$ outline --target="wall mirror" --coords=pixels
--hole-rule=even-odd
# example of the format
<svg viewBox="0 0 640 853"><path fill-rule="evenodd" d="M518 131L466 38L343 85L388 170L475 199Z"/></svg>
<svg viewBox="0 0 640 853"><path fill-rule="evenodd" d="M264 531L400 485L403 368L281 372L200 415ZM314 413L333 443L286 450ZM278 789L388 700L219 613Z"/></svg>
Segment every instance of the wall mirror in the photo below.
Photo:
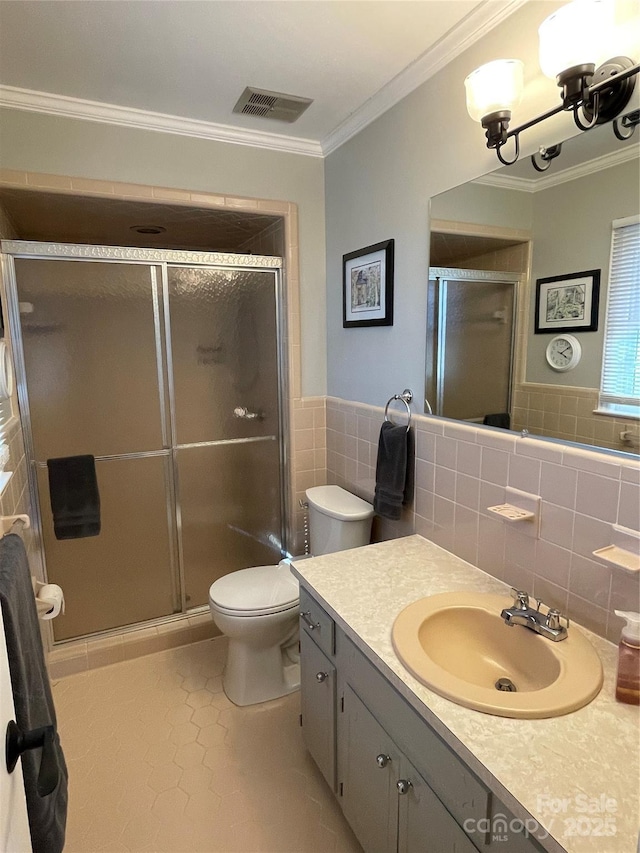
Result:
<svg viewBox="0 0 640 853"><path fill-rule="evenodd" d="M526 429L532 434L635 454L639 453L638 419L595 414L600 385L613 222L640 213L640 134L620 142L607 124L567 140L547 171L536 172L529 157L431 199L430 244L425 395L435 415L515 430ZM596 322L571 328L536 329L536 290L546 299L576 300L576 282L580 282L580 297L597 299ZM574 350L570 369L559 370L548 345L564 330ZM571 316L572 305L563 306L564 316ZM637 312L632 325L638 326Z"/></svg>

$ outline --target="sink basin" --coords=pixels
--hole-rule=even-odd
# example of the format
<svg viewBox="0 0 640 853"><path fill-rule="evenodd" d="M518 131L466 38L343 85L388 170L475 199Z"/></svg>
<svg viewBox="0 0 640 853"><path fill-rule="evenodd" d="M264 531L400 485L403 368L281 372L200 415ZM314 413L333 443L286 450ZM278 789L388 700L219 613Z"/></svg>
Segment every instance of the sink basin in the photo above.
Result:
<svg viewBox="0 0 640 853"><path fill-rule="evenodd" d="M513 605L509 596L464 592L453 592L423 598L406 607L396 618L392 631L393 647L400 661L417 679L435 692L459 704L485 713L514 718L542 718L563 715L588 704L600 691L603 679L601 662L593 646L575 627L570 628L566 639L556 643L523 626L507 626L500 615L502 609Z"/></svg>

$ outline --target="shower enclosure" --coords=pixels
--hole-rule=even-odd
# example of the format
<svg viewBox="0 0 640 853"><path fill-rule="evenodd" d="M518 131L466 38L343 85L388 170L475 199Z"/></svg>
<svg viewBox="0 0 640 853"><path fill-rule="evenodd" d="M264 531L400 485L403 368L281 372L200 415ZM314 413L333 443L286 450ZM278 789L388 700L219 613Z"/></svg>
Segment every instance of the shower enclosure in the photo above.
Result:
<svg viewBox="0 0 640 853"><path fill-rule="evenodd" d="M429 271L427 302L427 348L425 394L435 414L454 419L482 422L486 415L507 415L510 411L513 361L517 274L478 270L433 267Z"/></svg>
<svg viewBox="0 0 640 853"><path fill-rule="evenodd" d="M54 622L55 640L63 640L183 612L208 603L208 586L223 574L248 566L277 562L286 547L285 373L282 355L283 329L281 262L279 258L88 246L72 246L6 241L2 248L9 256L7 288L31 486L35 498L34 517L49 580L64 587L67 613ZM94 455L101 505L102 530L97 537L64 540L55 539L46 460L82 454Z"/></svg>

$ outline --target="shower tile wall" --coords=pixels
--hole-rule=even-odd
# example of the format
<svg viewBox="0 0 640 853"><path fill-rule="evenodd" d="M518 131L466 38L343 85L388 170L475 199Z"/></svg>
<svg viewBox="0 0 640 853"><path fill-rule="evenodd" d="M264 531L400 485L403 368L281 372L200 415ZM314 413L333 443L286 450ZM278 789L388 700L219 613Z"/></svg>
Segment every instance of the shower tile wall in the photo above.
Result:
<svg viewBox="0 0 640 853"><path fill-rule="evenodd" d="M10 460L5 470L13 473L0 498L0 511L1 515L28 514L29 510L29 496L25 453L21 423L16 419L10 425L4 440L10 449ZM22 534L28 553L33 574L38 574L39 567L32 530L25 530ZM4 208L0 204L0 239L13 239L17 236L14 227ZM14 399L14 411L17 411L17 399Z"/></svg>
<svg viewBox="0 0 640 853"><path fill-rule="evenodd" d="M0 513L4 515L29 514L29 498L26 461L22 432L19 421L16 419L11 423L7 434L4 439L10 450L10 460L6 468L12 475L0 498ZM39 565L31 529L22 531L22 536L25 543L32 571L36 575Z"/></svg>
<svg viewBox="0 0 640 853"><path fill-rule="evenodd" d="M614 609L637 610L640 597L640 577L608 565L594 557L592 551L610 544L613 523L636 531L640 530L640 469L635 459L615 457L573 447L565 447L536 439L413 415L416 443L414 504L405 509L402 520L374 528L375 539L392 538L416 531L496 577L534 594L601 636L617 642L623 624L613 613ZM327 481L342 486L371 501L373 496L377 439L384 409L329 397L327 401ZM504 502L506 485L542 496L540 537L536 540L498 520L486 508Z"/></svg>
<svg viewBox="0 0 640 853"><path fill-rule="evenodd" d="M239 246L237 250L241 253L247 252L247 253L270 256L283 256L285 243L284 236L284 221L281 219L266 228Z"/></svg>
<svg viewBox="0 0 640 853"><path fill-rule="evenodd" d="M292 437L294 449L291 459L293 482L292 530L294 531L290 548L293 554L303 553L305 548L304 533L304 512L300 507L300 501L306 501L305 491L309 487L326 484L327 455L326 444L326 406L324 397L310 397L294 400L292 412Z"/></svg>
<svg viewBox="0 0 640 853"><path fill-rule="evenodd" d="M17 239L17 233L11 220L2 204L0 204L0 239Z"/></svg>

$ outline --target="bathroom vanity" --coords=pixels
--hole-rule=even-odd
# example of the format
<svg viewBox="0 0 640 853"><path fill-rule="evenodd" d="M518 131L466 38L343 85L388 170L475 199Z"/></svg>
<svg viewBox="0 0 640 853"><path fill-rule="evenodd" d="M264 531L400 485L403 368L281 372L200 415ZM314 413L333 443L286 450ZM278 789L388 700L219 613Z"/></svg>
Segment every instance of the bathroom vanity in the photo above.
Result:
<svg viewBox="0 0 640 853"><path fill-rule="evenodd" d="M301 584L301 617L302 723L305 742L366 853L400 851L412 853L473 853L478 850L530 853L537 851L636 853L638 825L638 709L614 702L615 646L577 627L594 645L602 661L606 677L601 693L587 706L566 716L534 720L501 718L464 708L430 691L405 670L392 649L391 629L398 612L418 598L443 592L469 590L509 595L507 586L419 536L414 536L304 561L292 567Z"/></svg>

